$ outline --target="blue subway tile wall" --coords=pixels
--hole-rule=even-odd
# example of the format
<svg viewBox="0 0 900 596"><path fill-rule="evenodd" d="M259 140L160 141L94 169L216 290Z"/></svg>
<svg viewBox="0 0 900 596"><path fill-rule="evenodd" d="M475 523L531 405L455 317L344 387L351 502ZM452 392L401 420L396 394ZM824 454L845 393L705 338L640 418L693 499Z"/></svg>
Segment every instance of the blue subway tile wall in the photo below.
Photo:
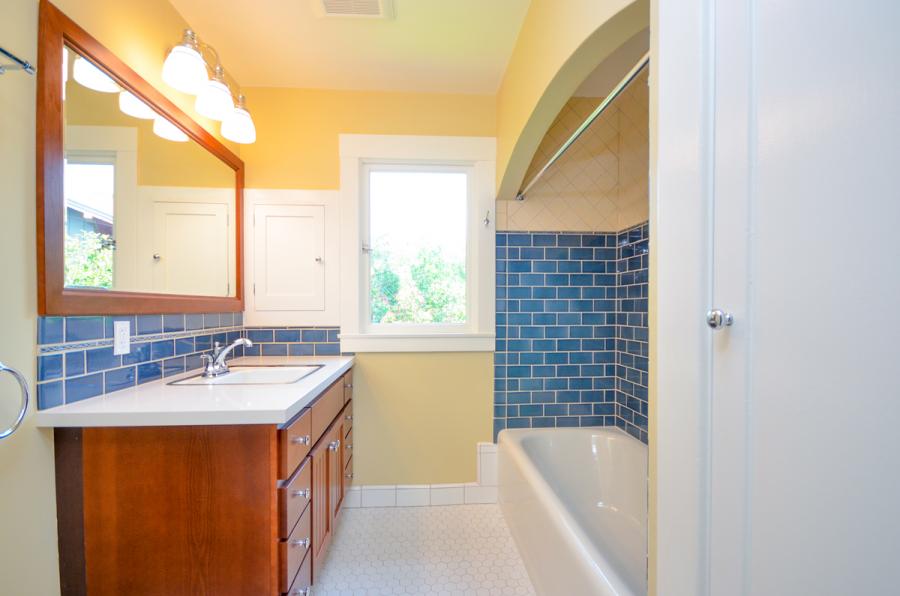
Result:
<svg viewBox="0 0 900 596"><path fill-rule="evenodd" d="M243 313L219 313L203 315L143 315L71 317L42 317L38 319L38 409L44 409L131 387L146 382L200 368L200 354L211 349L213 342L228 343L243 335ZM113 351L114 322L123 320L131 323L131 345L129 354L116 355ZM240 347L233 355L239 357L243 353Z"/></svg>
<svg viewBox="0 0 900 596"><path fill-rule="evenodd" d="M246 355L281 356L331 356L340 355L339 327L246 327L245 332L247 338L254 342L254 346L245 350Z"/></svg>
<svg viewBox="0 0 900 596"><path fill-rule="evenodd" d="M497 342L495 355L494 432L510 428L614 425L616 412L616 327L616 295L617 250L615 234L548 233L500 233L496 241L497 299Z"/></svg>
<svg viewBox="0 0 900 596"><path fill-rule="evenodd" d="M494 435L506 428L525 428L617 425L645 442L647 407L647 224L619 233L546 233L498 232L496 240L497 311L494 394Z"/></svg>
<svg viewBox="0 0 900 596"><path fill-rule="evenodd" d="M617 236L617 301L616 350L616 423L632 435L647 443L648 426L648 294L649 228L647 223L621 232Z"/></svg>

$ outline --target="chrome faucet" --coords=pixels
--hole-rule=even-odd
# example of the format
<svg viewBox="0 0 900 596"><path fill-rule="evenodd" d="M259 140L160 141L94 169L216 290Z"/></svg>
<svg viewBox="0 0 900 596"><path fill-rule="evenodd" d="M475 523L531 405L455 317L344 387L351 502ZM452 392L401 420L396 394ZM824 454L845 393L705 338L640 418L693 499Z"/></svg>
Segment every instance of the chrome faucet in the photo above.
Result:
<svg viewBox="0 0 900 596"><path fill-rule="evenodd" d="M226 362L227 356L238 346L252 347L252 341L246 338L238 338L228 346L223 348L219 342L215 342L212 355L208 354L201 355L204 365L202 376L207 377L213 377L228 373L229 368Z"/></svg>

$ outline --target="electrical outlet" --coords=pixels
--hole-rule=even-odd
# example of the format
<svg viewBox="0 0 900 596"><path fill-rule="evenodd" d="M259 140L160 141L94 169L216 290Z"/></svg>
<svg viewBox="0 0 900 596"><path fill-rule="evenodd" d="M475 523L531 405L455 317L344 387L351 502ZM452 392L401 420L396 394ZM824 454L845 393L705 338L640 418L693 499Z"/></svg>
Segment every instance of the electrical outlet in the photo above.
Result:
<svg viewBox="0 0 900 596"><path fill-rule="evenodd" d="M114 321L114 354L117 355L126 354L130 353L130 321Z"/></svg>

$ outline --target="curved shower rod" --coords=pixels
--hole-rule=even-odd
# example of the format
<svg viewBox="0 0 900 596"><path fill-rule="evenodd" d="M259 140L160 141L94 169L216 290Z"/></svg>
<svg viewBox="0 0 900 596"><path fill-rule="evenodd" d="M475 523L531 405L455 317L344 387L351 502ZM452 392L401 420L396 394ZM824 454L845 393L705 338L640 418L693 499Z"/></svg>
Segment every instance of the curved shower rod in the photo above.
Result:
<svg viewBox="0 0 900 596"><path fill-rule="evenodd" d="M584 132L606 109L637 76L649 63L650 55L648 51L641 59L612 90L607 96L546 163L516 195L516 201L524 201L527 193L554 163L559 160L570 147Z"/></svg>

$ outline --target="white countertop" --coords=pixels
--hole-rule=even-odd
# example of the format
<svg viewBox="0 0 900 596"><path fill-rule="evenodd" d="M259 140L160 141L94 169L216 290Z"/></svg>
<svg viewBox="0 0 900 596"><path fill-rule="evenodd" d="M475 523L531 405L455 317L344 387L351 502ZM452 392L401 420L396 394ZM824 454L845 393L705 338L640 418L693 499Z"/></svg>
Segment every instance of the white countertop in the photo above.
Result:
<svg viewBox="0 0 900 596"><path fill-rule="evenodd" d="M325 365L320 369L295 383L274 385L169 385L173 381L199 374L198 370L69 404L38 411L33 416L38 427L153 426L252 424L283 424L292 418L353 365L353 358L348 356L309 357L244 357L229 361L229 365Z"/></svg>

